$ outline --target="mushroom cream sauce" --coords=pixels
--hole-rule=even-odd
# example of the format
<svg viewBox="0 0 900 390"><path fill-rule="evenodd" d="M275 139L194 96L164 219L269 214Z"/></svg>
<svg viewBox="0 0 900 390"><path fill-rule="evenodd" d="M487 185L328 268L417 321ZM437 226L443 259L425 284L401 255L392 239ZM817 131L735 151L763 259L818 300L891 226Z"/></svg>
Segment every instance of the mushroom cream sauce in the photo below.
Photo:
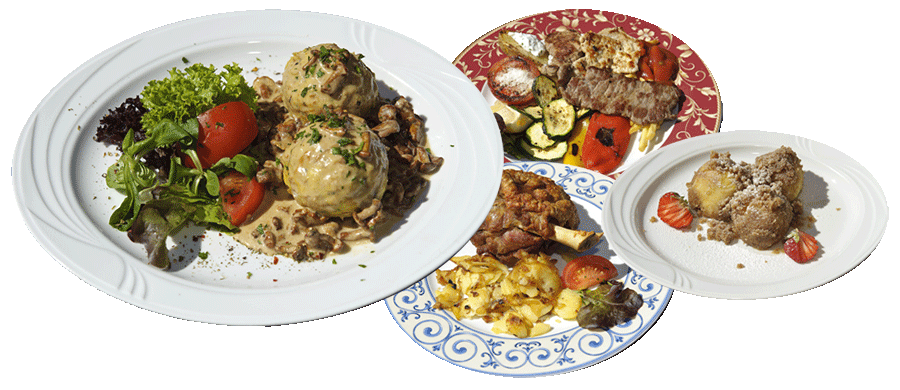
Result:
<svg viewBox="0 0 900 390"><path fill-rule="evenodd" d="M237 241L250 249L269 256L290 255L282 251L279 251L277 246L267 247L265 225L271 226L272 221L280 220L283 225L280 231L273 232L273 234L281 234L279 246L290 245L298 245L304 237L294 230L295 234L290 234L293 230L288 228L293 213L300 208L286 188L280 187L273 191L268 191L261 205L254 214L250 215L247 220L232 237ZM382 237L388 234L398 222L402 221L404 217L399 215L387 214L385 219L375 228L374 237ZM354 241L346 240L341 251L331 252L337 254L350 252L355 248L371 243L371 239L363 239ZM338 229L336 233L353 231L357 228L352 220L339 220Z"/></svg>

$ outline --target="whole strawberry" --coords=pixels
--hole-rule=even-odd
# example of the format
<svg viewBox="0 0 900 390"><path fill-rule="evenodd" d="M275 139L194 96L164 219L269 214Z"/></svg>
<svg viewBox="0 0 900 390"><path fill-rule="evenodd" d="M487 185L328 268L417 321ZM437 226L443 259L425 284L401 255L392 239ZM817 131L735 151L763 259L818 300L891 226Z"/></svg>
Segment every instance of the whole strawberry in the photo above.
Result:
<svg viewBox="0 0 900 390"><path fill-rule="evenodd" d="M811 260L816 254L819 248L819 244L816 239L807 233L795 228L788 234L788 236L784 243L784 250L787 255L797 263L805 263Z"/></svg>
<svg viewBox="0 0 900 390"><path fill-rule="evenodd" d="M658 217L664 222L673 227L678 228L683 228L689 226L693 220L693 214L686 200L676 192L669 192L660 197L657 213Z"/></svg>

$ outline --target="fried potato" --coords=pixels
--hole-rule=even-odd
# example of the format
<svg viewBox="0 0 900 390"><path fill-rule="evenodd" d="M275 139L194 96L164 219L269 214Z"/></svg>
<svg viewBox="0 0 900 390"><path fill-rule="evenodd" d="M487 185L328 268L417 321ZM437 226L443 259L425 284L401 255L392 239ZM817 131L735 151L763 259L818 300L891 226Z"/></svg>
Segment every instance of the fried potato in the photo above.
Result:
<svg viewBox="0 0 900 390"><path fill-rule="evenodd" d="M582 301L581 296L578 291L569 289L563 289L557 297L557 301L553 309L553 313L562 319L567 320L573 320L576 318L578 311L582 305Z"/></svg>
<svg viewBox="0 0 900 390"><path fill-rule="evenodd" d="M542 255L529 256L519 260L515 265L507 276L501 283L501 291L503 295L513 297L527 297L531 298L548 297L555 297L561 288L562 283L555 265L551 264L548 256L541 254Z"/></svg>
<svg viewBox="0 0 900 390"><path fill-rule="evenodd" d="M486 322L493 323L492 332L511 334L517 337L533 337L547 332L553 328L543 322L554 314L555 306L559 301L558 295L563 291L562 282L557 269L547 254L524 255L511 270L491 256L462 256L451 259L456 265L452 270L437 270L437 280L443 287L436 295L436 302L434 308L447 310L454 314L457 319L473 319L480 318ZM577 302L570 297L565 300L570 310L578 311L573 305L580 305L580 296L576 295ZM566 314L570 320L574 315Z"/></svg>
<svg viewBox="0 0 900 390"><path fill-rule="evenodd" d="M552 327L542 322L533 322L528 320L516 311L511 310L506 312L499 320L495 322L492 328L492 332L511 334L519 338L536 337L551 331Z"/></svg>
<svg viewBox="0 0 900 390"><path fill-rule="evenodd" d="M435 308L448 310L454 314L457 319L482 317L489 314L489 307L493 302L495 286L509 273L507 267L492 257L486 256L461 256L450 259L458 266L450 270L440 270L436 271L437 282L444 286L436 295Z"/></svg>

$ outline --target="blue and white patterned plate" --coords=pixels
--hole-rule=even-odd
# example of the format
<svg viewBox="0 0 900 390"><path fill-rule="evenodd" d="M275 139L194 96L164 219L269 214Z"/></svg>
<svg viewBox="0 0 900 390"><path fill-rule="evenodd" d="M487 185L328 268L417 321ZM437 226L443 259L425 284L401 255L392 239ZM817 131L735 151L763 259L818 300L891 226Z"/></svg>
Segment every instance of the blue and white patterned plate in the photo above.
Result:
<svg viewBox="0 0 900 390"><path fill-rule="evenodd" d="M643 295L644 305L633 320L602 332L593 332L579 327L575 321L568 321L553 317L544 322L554 328L542 336L522 339L509 335L492 333L490 325L480 320L457 320L453 314L443 310L433 309L436 294L441 288L433 274L384 301L398 325L418 344L436 356L455 365L471 370L501 376L525 377L558 374L580 369L600 362L622 351L642 336L659 318L672 296L672 290L639 275L625 265L610 249L606 240L602 238L599 244L582 254L598 254L611 260L619 268L620 282ZM592 171L563 164L539 162L515 162L504 164L504 169L516 169L528 171L551 178L564 188L578 207L582 230L601 231L598 221L614 179ZM475 247L468 243L456 256L475 254ZM449 261L441 269L450 269L455 265ZM558 267L564 267L565 261L558 261Z"/></svg>

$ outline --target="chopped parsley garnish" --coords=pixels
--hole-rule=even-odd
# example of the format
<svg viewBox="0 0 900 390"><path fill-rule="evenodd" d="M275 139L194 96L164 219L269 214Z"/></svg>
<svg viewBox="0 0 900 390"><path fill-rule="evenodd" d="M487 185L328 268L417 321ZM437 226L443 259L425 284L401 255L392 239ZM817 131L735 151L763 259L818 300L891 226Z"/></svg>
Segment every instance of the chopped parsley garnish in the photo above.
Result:
<svg viewBox="0 0 900 390"><path fill-rule="evenodd" d="M331 150L333 155L339 155L344 158L345 162L348 166L358 166L361 168L365 168L365 162L355 156L362 150L365 145L361 143L359 146L353 149L347 149L339 147L333 147Z"/></svg>
<svg viewBox="0 0 900 390"><path fill-rule="evenodd" d="M309 132L305 131L300 132L295 135L295 140L299 140L304 138L308 138L308 143L313 144L317 143L321 140L322 136L317 127L309 126Z"/></svg>
<svg viewBox="0 0 900 390"><path fill-rule="evenodd" d="M329 110L325 106L325 114L307 114L307 120L312 123L319 122L324 123L327 127L332 128L338 128L343 127L345 122L345 118L334 113Z"/></svg>

